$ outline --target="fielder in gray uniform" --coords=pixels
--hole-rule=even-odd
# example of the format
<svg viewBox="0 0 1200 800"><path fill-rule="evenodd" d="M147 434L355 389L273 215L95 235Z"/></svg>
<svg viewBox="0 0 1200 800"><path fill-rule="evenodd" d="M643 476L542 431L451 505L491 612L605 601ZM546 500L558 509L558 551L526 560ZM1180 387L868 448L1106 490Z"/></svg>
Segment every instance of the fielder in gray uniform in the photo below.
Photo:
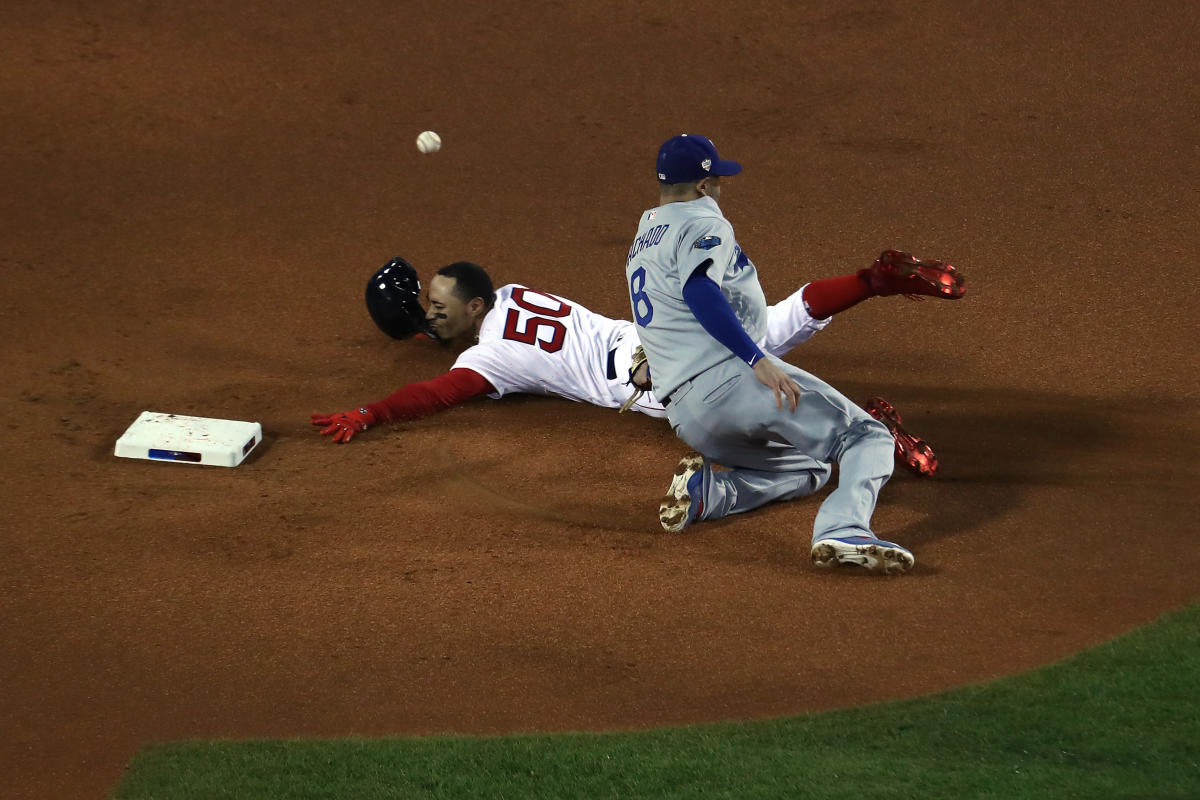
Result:
<svg viewBox="0 0 1200 800"><path fill-rule="evenodd" d="M633 316L650 367L654 393L666 405L667 417L678 437L697 451L681 459L659 514L664 529L676 533L695 521L716 519L754 509L768 502L803 497L821 490L830 478L834 462L840 466L838 484L821 505L815 519L810 558L819 568L851 563L881 574L904 574L916 564L913 554L901 545L878 538L869 526L879 491L893 471L893 440L888 428L822 380L762 351L756 344L766 334L767 306L754 265L740 247L719 206L721 178L742 171L738 163L721 159L709 138L684 134L664 142L657 157L660 205L644 212L627 259L626 274Z"/></svg>

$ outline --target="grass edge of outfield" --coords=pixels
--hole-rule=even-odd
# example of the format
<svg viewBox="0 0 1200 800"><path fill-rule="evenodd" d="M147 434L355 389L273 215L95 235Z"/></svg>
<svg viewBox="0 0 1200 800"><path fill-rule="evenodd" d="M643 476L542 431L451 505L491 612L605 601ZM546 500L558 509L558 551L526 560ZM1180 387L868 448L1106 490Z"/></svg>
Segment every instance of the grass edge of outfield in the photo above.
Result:
<svg viewBox="0 0 1200 800"><path fill-rule="evenodd" d="M1193 604L1123 636L1035 671L910 700L760 722L710 724L625 733L314 740L196 741L150 745L133 757L113 800L361 798L574 797L734 798L777 797L833 798L1200 797L1200 699L1195 689L1200 671L1200 604Z"/></svg>

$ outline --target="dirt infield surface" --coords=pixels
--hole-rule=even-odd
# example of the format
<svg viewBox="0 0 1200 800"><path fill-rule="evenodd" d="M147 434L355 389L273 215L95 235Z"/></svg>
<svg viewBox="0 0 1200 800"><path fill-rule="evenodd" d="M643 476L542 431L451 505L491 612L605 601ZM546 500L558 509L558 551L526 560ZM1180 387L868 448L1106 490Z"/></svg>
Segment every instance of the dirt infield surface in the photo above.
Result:
<svg viewBox="0 0 1200 800"><path fill-rule="evenodd" d="M179 738L371 735L623 728L768 717L915 695L1037 667L1143 623L1200 595L1195 519L1200 130L1196 115L1200 7L1188 0L1067 2L1050 11L1033 2L569 3L58 3L24 0L0 21L2 204L3 532L0 537L0 793L9 798L103 797L140 745ZM661 140L684 130L708 134L746 170L725 184L722 204L775 300L812 278L854 271L889 246L952 260L969 278L963 302L873 300L850 311L790 358L860 400L882 393L938 448L944 472L928 483L897 472L875 515L877 532L913 548L919 568L901 580L812 570L806 552L817 499L780 505L671 537L659 534L654 510L682 448L664 423L546 398L485 401L336 447L309 428L309 413L350 408L447 369L450 357L431 342L391 342L373 328L360 299L367 275L399 253L424 271L460 258L488 265L495 278L558 293L611 316L628 316L622 266L639 212L657 201L651 163ZM234 470L114 459L113 441L143 409L262 421L267 441ZM444 136L442 153L419 155L413 138L427 128Z"/></svg>

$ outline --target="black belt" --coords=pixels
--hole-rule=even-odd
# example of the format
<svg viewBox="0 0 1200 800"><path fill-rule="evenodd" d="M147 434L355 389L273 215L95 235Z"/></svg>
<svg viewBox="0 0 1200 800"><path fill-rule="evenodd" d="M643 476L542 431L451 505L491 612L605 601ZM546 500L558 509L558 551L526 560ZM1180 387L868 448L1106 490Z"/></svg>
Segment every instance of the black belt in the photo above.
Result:
<svg viewBox="0 0 1200 800"><path fill-rule="evenodd" d="M671 397L686 385L690 383L696 376L692 377L679 384L671 394L663 398L659 398L659 401L665 409L670 403Z"/></svg>

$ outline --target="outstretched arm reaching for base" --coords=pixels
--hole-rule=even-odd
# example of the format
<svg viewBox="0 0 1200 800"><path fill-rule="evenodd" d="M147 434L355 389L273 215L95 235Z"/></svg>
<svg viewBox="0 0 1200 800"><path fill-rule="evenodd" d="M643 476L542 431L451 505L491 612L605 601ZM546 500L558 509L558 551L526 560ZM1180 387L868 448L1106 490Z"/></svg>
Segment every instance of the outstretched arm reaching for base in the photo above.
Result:
<svg viewBox="0 0 1200 800"><path fill-rule="evenodd" d="M461 403L474 397L496 392L491 383L474 370L459 368L430 380L406 385L383 400L353 410L328 414L311 414L312 425L322 426L321 435L332 435L333 441L340 444L350 441L356 433L366 431L370 426L382 423L418 419Z"/></svg>

